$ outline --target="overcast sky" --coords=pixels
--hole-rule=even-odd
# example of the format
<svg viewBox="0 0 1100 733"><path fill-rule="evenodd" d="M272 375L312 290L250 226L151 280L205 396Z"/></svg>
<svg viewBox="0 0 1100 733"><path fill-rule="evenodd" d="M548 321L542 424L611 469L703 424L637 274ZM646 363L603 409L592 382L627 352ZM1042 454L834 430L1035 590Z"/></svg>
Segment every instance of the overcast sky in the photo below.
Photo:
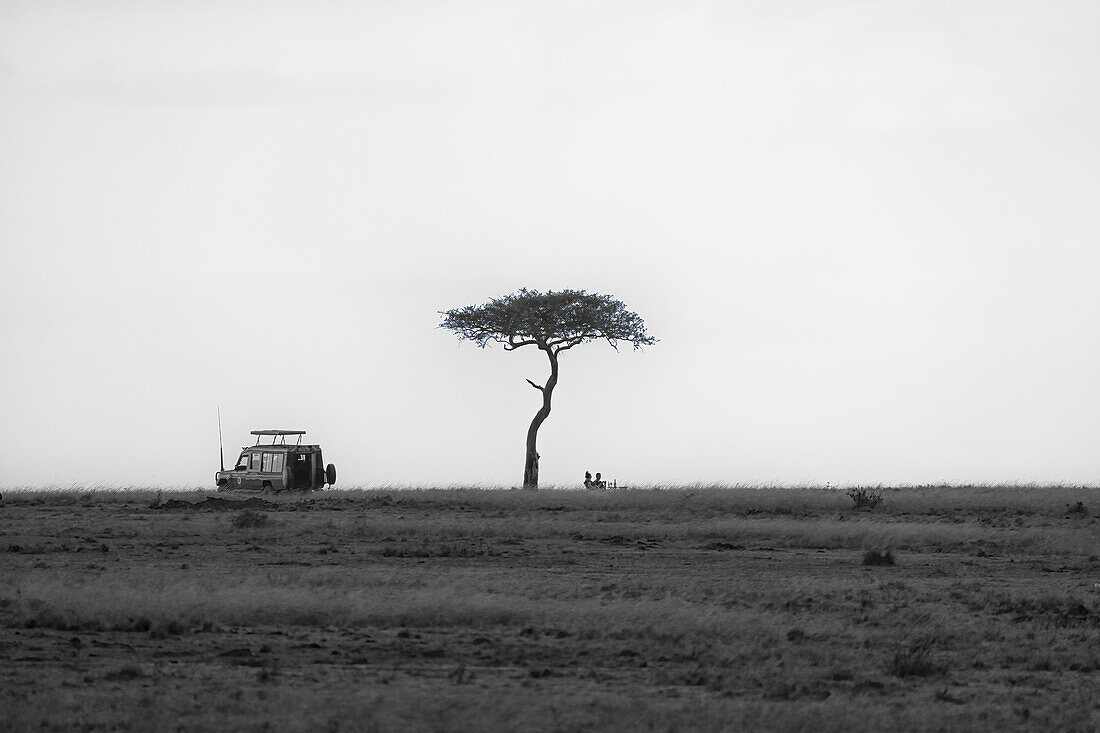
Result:
<svg viewBox="0 0 1100 733"><path fill-rule="evenodd" d="M549 367L540 352L477 348L438 328L439 312L528 287L613 293L641 316L660 343L639 353L595 343L564 353L553 413L540 431L542 483L578 485L586 469L627 484L730 483L1099 482L1100 472L1100 3L1044 1L854 2L65 2L0 0L0 444L0 485L210 486L218 463L218 406L230 462L257 428L305 429L348 485L520 484L525 431L541 400L524 379L544 380Z"/></svg>

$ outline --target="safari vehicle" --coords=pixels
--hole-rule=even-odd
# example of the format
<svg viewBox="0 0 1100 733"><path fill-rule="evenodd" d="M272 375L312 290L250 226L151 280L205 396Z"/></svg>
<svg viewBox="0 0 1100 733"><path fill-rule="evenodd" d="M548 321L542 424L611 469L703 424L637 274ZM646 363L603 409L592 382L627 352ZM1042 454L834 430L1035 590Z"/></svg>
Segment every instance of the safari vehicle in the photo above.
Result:
<svg viewBox="0 0 1100 733"><path fill-rule="evenodd" d="M333 485L336 481L336 470L333 464L324 465L320 445L301 445L301 438L306 431L274 430L255 430L250 433L257 436L256 444L250 447L244 447L236 464L231 470L225 470L223 457L222 469L214 475L218 491L239 489L243 490L274 491L290 490L301 491L319 490L326 484ZM293 445L286 442L287 436L297 436L297 440ZM261 445L261 438L271 436L271 443Z"/></svg>

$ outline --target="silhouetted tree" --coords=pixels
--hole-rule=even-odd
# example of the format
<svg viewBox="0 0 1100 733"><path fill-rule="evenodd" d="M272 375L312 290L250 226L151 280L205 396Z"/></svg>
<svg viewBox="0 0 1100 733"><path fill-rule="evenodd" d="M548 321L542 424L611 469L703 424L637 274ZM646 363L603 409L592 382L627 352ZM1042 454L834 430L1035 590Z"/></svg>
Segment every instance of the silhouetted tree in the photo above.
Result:
<svg viewBox="0 0 1100 733"><path fill-rule="evenodd" d="M481 349L491 342L500 342L507 351L534 345L546 353L550 363L551 372L545 384L540 386L530 379L525 380L542 393L542 405L531 422L527 435L523 487L534 489L538 488L539 456L536 447L537 431L551 411L551 398L558 381L560 352L593 340L604 339L616 350L619 341L631 342L635 349L656 343L656 339L647 334L643 320L611 296L572 290L542 293L524 288L515 293L491 300L483 305L459 308L439 312L445 317L440 327L454 331L460 339L474 341Z"/></svg>

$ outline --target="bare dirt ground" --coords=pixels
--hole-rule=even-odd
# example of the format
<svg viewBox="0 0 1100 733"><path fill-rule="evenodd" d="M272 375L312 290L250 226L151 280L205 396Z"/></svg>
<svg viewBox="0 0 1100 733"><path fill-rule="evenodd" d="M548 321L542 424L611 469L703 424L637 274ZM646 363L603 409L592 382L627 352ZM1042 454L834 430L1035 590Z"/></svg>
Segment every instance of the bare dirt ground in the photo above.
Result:
<svg viewBox="0 0 1100 733"><path fill-rule="evenodd" d="M874 512L856 511L842 491L752 489L636 492L373 491L251 498L218 494L157 495L153 492L7 492L0 510L0 730L633 730L1100 730L1100 523L1088 513L1100 500L1094 488L1007 488L890 490ZM891 554L895 565L862 565L868 549Z"/></svg>

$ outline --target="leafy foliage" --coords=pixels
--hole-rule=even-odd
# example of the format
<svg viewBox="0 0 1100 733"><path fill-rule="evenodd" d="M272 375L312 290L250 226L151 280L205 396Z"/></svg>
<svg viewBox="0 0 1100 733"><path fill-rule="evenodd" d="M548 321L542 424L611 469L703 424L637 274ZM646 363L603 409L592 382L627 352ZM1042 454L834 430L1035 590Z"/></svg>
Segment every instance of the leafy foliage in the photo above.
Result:
<svg viewBox="0 0 1100 733"><path fill-rule="evenodd" d="M463 307L441 312L444 317L440 327L454 331L460 339L473 341L482 349L490 342L501 342L507 351L531 344L555 353L592 340L604 339L615 349L620 341L630 342L635 349L656 343L656 339L646 333L644 322L637 314L627 310L624 304L611 296L574 290L551 291L544 293L524 288L517 292L494 299L484 304Z"/></svg>

